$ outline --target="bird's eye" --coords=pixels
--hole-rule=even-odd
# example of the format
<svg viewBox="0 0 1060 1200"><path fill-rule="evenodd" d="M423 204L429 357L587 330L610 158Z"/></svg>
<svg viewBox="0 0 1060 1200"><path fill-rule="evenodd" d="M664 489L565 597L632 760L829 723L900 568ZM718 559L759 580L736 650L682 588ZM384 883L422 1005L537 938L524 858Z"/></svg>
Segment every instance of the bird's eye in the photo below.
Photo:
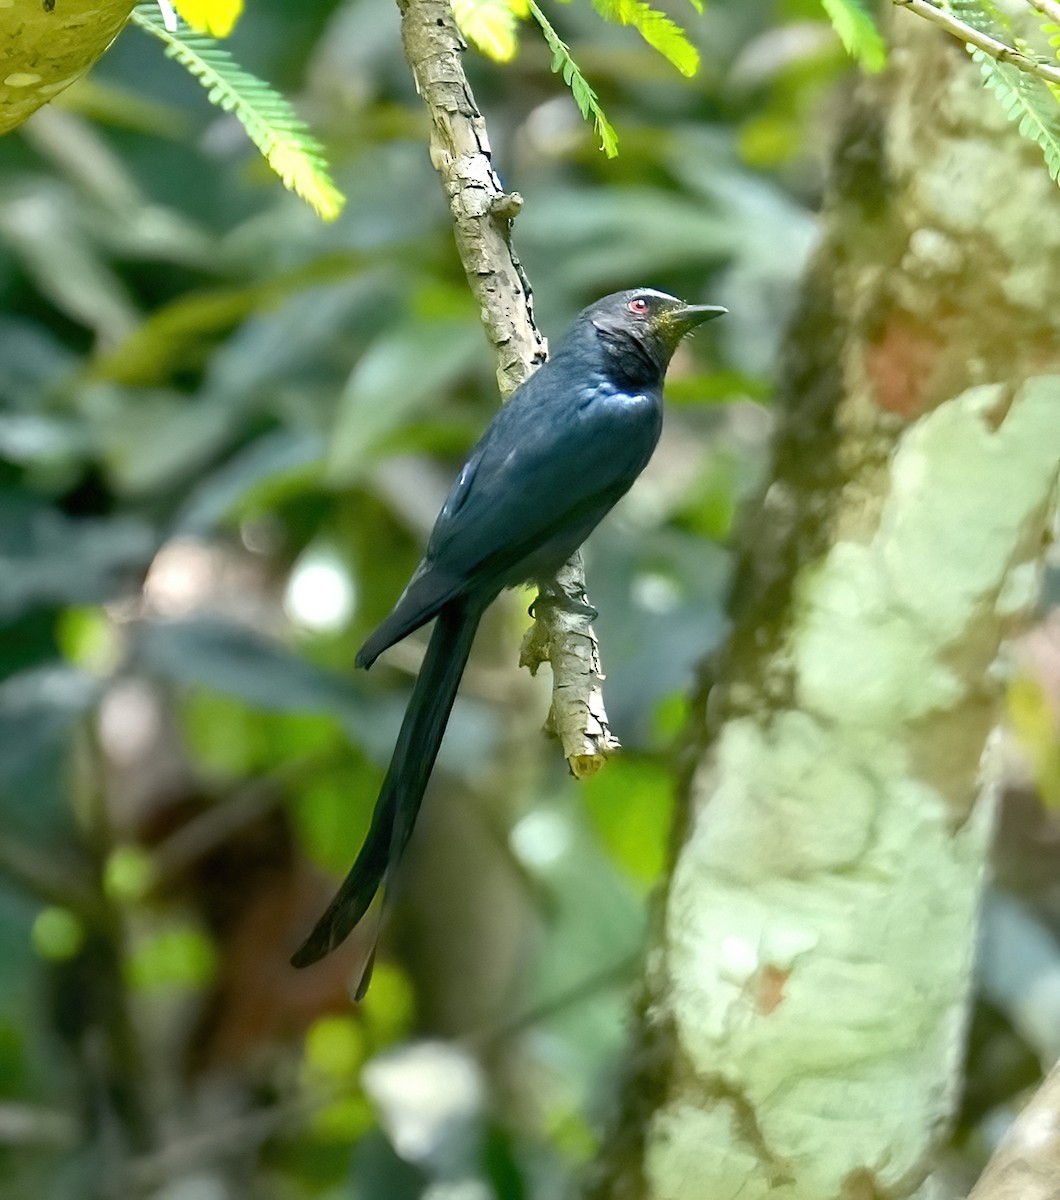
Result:
<svg viewBox="0 0 1060 1200"><path fill-rule="evenodd" d="M648 300L642 297L635 297L629 301L627 307L633 313L640 315L646 314L650 308Z"/></svg>

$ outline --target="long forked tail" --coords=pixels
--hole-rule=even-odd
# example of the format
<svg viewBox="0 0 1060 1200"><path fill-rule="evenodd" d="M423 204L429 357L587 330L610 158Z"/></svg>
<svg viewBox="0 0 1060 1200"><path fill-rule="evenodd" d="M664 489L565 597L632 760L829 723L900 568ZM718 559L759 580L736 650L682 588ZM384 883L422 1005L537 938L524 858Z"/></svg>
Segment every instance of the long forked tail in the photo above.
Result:
<svg viewBox="0 0 1060 1200"><path fill-rule="evenodd" d="M327 955L351 933L368 909L381 884L396 868L410 838L484 607L479 601L462 598L448 602L440 611L404 717L391 762L376 804L367 838L334 899L290 962L296 967L305 967ZM370 959L357 996L363 995L371 965Z"/></svg>

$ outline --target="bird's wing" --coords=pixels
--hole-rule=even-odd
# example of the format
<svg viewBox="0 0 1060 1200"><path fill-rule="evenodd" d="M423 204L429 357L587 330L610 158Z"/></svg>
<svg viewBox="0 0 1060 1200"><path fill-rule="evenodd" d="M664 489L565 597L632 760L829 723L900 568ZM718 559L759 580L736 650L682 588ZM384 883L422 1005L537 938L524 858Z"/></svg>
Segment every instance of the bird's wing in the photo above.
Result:
<svg viewBox="0 0 1060 1200"><path fill-rule="evenodd" d="M545 366L515 393L494 418L459 475L436 520L424 558L392 612L364 644L356 659L359 666L370 666L379 653L431 619L455 596L477 592L488 602L502 588L534 572L519 570L540 547L559 545L558 563L577 547L643 469L657 441L661 418L657 399L627 405L606 404L589 387L574 401L550 380Z"/></svg>
<svg viewBox="0 0 1060 1200"><path fill-rule="evenodd" d="M516 563L565 527L593 526L630 485L646 464L657 441L660 420L658 406L648 400L623 408L595 403L590 393L580 405L547 393L537 399L531 386L537 375L497 415L458 478L436 522L428 545L425 568L442 570L447 577L472 582L488 564Z"/></svg>

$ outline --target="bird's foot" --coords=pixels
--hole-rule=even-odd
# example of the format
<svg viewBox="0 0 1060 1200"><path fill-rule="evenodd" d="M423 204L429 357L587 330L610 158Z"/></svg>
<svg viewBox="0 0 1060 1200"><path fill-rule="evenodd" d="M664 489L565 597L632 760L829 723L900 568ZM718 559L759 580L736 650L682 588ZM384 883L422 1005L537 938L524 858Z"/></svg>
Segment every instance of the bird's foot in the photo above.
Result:
<svg viewBox="0 0 1060 1200"><path fill-rule="evenodd" d="M587 602L587 598L584 592L580 593L580 597L571 595L561 589L542 586L538 595L528 608L528 614L535 620L541 610L551 608L574 615L586 617L591 621L595 621L599 616L598 610Z"/></svg>

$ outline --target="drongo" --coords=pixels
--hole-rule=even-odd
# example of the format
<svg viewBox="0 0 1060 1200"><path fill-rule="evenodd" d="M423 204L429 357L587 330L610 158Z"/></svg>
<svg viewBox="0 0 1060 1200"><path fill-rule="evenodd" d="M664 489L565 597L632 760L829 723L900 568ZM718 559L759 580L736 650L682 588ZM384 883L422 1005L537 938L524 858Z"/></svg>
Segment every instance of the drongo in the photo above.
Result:
<svg viewBox="0 0 1060 1200"><path fill-rule="evenodd" d="M661 431L663 379L676 345L696 326L727 311L721 307L690 305L657 290L639 288L606 296L581 312L548 361L499 409L461 471L436 520L424 557L391 613L361 647L355 663L367 669L384 650L433 619L435 624L364 843L337 895L291 961L300 968L322 958L346 938L366 912L381 885L392 878L410 837L482 613L503 589L528 582L536 584L545 603L580 605L558 591L554 575L631 485L651 458ZM371 956L362 972L357 996L365 994L371 969Z"/></svg>

